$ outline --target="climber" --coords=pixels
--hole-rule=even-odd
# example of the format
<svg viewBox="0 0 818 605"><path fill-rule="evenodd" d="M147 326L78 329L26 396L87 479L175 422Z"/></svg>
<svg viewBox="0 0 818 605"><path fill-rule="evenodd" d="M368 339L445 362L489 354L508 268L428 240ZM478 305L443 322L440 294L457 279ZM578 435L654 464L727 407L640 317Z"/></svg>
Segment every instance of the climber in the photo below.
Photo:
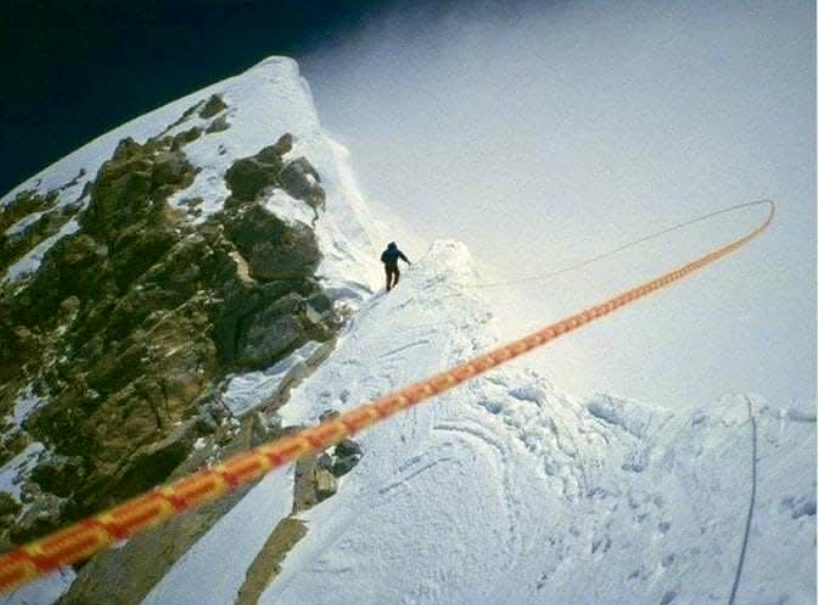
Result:
<svg viewBox="0 0 818 605"><path fill-rule="evenodd" d="M386 291L388 292L398 283L400 276L400 271L398 265L398 260L401 259L411 265L409 260L398 248L396 242L391 242L381 256L381 261L384 263L386 275Z"/></svg>

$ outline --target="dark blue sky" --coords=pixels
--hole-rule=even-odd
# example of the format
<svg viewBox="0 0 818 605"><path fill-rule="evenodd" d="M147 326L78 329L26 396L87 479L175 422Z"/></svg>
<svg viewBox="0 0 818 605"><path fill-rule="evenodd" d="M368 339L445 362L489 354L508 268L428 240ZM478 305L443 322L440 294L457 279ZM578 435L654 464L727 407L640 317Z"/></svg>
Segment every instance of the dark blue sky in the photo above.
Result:
<svg viewBox="0 0 818 605"><path fill-rule="evenodd" d="M0 7L0 195L93 138L130 119L206 85L242 71L268 55L281 54L297 58L354 32L369 15L396 0L2 0Z"/></svg>

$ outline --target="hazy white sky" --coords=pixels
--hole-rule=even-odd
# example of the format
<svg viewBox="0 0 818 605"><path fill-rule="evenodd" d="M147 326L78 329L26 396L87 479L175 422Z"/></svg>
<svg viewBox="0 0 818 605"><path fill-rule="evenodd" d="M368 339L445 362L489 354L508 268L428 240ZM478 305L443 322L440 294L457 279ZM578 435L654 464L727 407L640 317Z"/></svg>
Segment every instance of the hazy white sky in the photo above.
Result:
<svg viewBox="0 0 818 605"><path fill-rule="evenodd" d="M569 393L604 391L668 405L708 405L725 393L752 391L784 406L793 398L815 400L816 360L815 20L813 2L756 0L721 2L654 0L614 2L576 0L569 2L463 2L467 8L439 12L414 4L372 22L360 37L309 58L304 65L324 127L348 147L364 193L378 207L408 254L419 257L432 238L455 238L467 243L488 280L522 278L552 271L667 226L728 205L770 197L778 204L778 218L765 238L711 270L533 355L527 360ZM555 279L484 291L496 300L498 318L509 338L563 316L682 262L762 221L763 211L756 209L700 225L582 271Z"/></svg>

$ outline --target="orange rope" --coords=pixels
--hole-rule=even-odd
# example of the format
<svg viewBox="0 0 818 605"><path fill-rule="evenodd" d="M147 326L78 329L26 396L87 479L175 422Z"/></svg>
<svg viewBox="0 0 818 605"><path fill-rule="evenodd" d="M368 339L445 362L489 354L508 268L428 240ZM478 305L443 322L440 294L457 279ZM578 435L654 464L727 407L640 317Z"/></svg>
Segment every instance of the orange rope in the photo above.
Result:
<svg viewBox="0 0 818 605"><path fill-rule="evenodd" d="M593 264L639 245L659 238L672 232L677 231L698 223L706 221L720 215L734 212L741 209L772 204L769 200L743 203L702 215L660 230L631 241L612 249L561 268L541 274L531 275L504 281L473 283L461 283L456 286L463 288L493 288L532 282L543 282L559 276Z"/></svg>
<svg viewBox="0 0 818 605"><path fill-rule="evenodd" d="M214 499L241 485L257 480L265 474L308 455L317 453L364 429L471 379L495 367L608 314L693 273L737 250L762 233L774 218L775 204L769 200L770 210L766 220L750 233L689 263L601 303L431 377L295 434L250 450L212 468L206 469L145 494L48 536L25 545L0 557L0 593L10 591L60 567L80 561L109 546L165 521L173 516Z"/></svg>

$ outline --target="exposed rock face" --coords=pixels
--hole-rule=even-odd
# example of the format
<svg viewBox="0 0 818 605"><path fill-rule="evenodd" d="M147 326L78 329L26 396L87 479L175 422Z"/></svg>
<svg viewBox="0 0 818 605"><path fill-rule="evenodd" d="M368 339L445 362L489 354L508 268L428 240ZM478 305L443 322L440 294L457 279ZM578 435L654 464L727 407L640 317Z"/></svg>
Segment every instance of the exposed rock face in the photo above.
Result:
<svg viewBox="0 0 818 605"><path fill-rule="evenodd" d="M236 246L249 265L251 277L260 281L291 280L313 272L320 260L320 255L313 231L305 224L288 225L258 204L254 203L239 209L225 216L225 234Z"/></svg>
<svg viewBox="0 0 818 605"><path fill-rule="evenodd" d="M287 146L279 140L276 144L263 149L254 156L237 160L228 170L225 175L225 181L232 194L232 199L227 202L227 208L234 201L241 202L254 201L266 188L279 185L280 174L283 163L281 150Z"/></svg>
<svg viewBox="0 0 818 605"><path fill-rule="evenodd" d="M100 553L83 566L69 591L60 598L59 605L138 605L171 567L210 527L231 510L251 488L245 487L226 497L204 505L172 520L160 527L134 536L122 547ZM178 467L171 477L176 478L190 472L212 458L223 459L280 435L280 428L274 428L257 415L245 417L240 426L231 431L220 427L220 436L209 440L209 444L197 451ZM224 441L224 447L217 448L216 441Z"/></svg>
<svg viewBox="0 0 818 605"><path fill-rule="evenodd" d="M314 211L325 210L326 195L320 184L320 177L314 167L304 158L300 157L289 162L283 167L281 174L281 182L284 189L294 198L305 201Z"/></svg>
<svg viewBox="0 0 818 605"><path fill-rule="evenodd" d="M53 494L45 493L39 496L15 523L9 537L16 543L26 542L42 534L53 531L59 527L63 513L63 501Z"/></svg>
<svg viewBox="0 0 818 605"><path fill-rule="evenodd" d="M281 564L285 556L306 533L307 529L303 521L289 516L279 524L270 536L256 559L247 572L247 577L244 584L239 591L235 605L256 605L263 592L281 572Z"/></svg>
<svg viewBox="0 0 818 605"><path fill-rule="evenodd" d="M199 111L200 117L207 119L213 117L227 109L227 105L219 95L213 94Z"/></svg>
<svg viewBox="0 0 818 605"><path fill-rule="evenodd" d="M206 130L206 134L211 134L227 130L230 126L226 116L220 116L210 124Z"/></svg>
<svg viewBox="0 0 818 605"><path fill-rule="evenodd" d="M190 459L197 439L224 446L235 439L212 395L228 372L266 368L309 341L331 340L341 323L313 275L321 257L313 232L307 225L286 223L264 208L258 199L267 187L282 187L283 156L292 149L292 137L286 135L251 158L237 160L224 177L233 194L224 211L195 226L167 204L168 196L191 185L197 172L184 153L184 145L211 131L195 127L174 136L164 135L141 144L125 138L101 168L88 190L87 208L76 216L80 228L50 249L36 274L23 283L0 287L0 417L9 413L25 387L48 402L31 414L22 430L12 428L0 446L0 453L6 460L24 448L30 437L45 444L49 453L32 470L29 502L22 512L5 500L1 502L0 537L11 535L13 541L28 540L70 521L100 510L162 482ZM47 212L55 199L23 193L0 217L0 223L12 225L31 212ZM227 106L216 96L186 112L179 123L195 115L217 121ZM250 432L260 439L269 436L262 423Z"/></svg>
<svg viewBox="0 0 818 605"><path fill-rule="evenodd" d="M326 194L320 184L321 180L319 174L306 158L301 157L285 161L284 156L292 150L293 140L291 135L285 133L274 145L264 148L254 156L238 160L227 172L225 179L232 195L225 205L229 208L241 203L254 201L268 188L277 187L281 188L294 198L306 202L314 211L317 220L319 210L325 210Z"/></svg>
<svg viewBox="0 0 818 605"><path fill-rule="evenodd" d="M332 474L337 477L341 477L351 471L359 462L363 454L361 447L358 443L350 439L344 439L335 447L334 458L331 469Z"/></svg>
<svg viewBox="0 0 818 605"><path fill-rule="evenodd" d="M82 456L67 456L55 455L45 460L33 469L31 479L45 490L59 497L64 497L70 494L84 477L84 468Z"/></svg>
<svg viewBox="0 0 818 605"><path fill-rule="evenodd" d="M363 454L360 445L352 439L346 438L333 448L316 456L303 457L296 465L293 513L297 513L308 509L312 507L335 494L338 488L337 478L347 473L358 464ZM328 411L320 416L322 421L337 416L337 412Z"/></svg>
<svg viewBox="0 0 818 605"><path fill-rule="evenodd" d="M21 510L21 504L11 496L4 492L0 492L0 517L16 514Z"/></svg>
<svg viewBox="0 0 818 605"><path fill-rule="evenodd" d="M0 209L0 273L4 272L14 262L29 250L47 238L57 233L62 226L75 215L79 209L77 205L68 205L61 208L56 207L59 192L53 191L45 195L30 191L23 191L8 205ZM28 222L9 233L6 232L11 226L27 216Z"/></svg>

